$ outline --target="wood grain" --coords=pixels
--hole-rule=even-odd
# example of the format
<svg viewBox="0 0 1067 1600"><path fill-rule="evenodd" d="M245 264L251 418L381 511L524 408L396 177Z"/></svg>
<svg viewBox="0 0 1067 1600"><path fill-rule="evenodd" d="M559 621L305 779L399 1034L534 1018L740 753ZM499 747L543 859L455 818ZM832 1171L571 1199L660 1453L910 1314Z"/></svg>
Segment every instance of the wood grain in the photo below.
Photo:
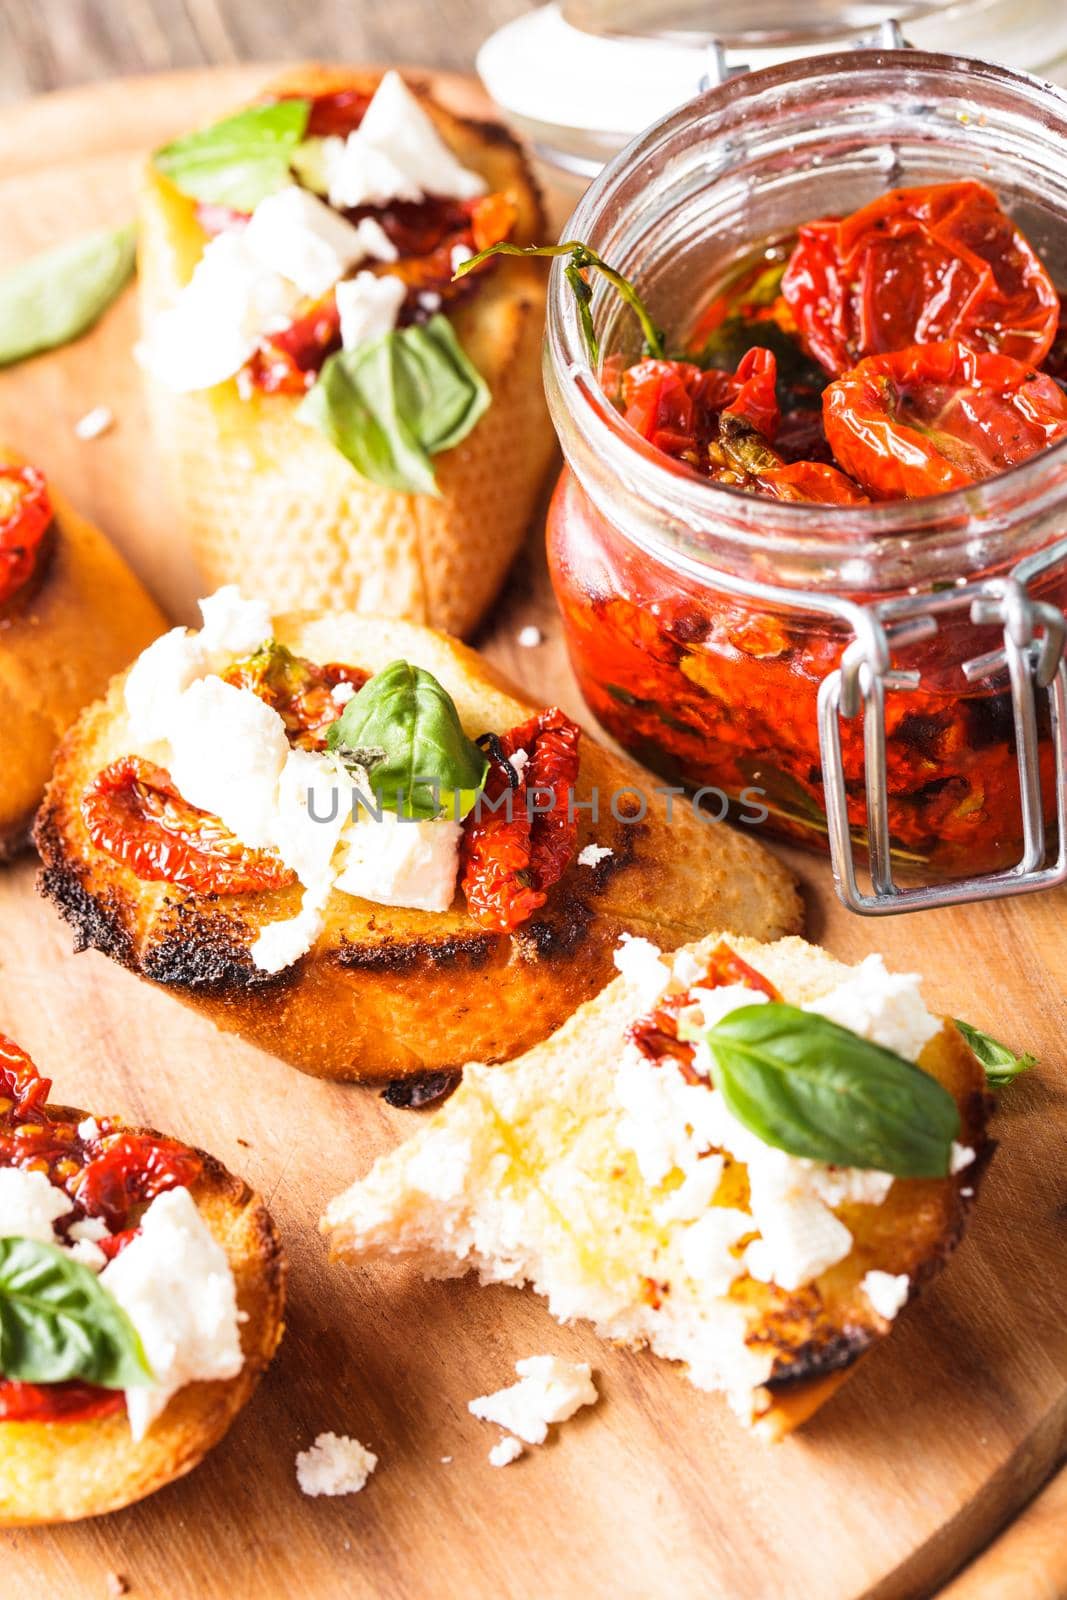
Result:
<svg viewBox="0 0 1067 1600"><path fill-rule="evenodd" d="M994 1131L1002 1142L973 1227L950 1270L806 1430L771 1451L751 1443L716 1399L694 1393L665 1364L600 1345L583 1328L559 1329L533 1297L463 1282L425 1285L404 1270L330 1271L315 1226L325 1200L413 1125L372 1095L310 1080L229 1037L95 955L72 956L68 932L34 893L29 862L0 878L0 1025L28 1046L65 1099L164 1127L212 1150L261 1189L275 1211L293 1262L288 1338L256 1399L227 1440L193 1476L144 1504L92 1525L14 1534L2 1539L4 1600L104 1595L108 1572L123 1573L137 1597L189 1600L313 1593L322 1600L433 1597L658 1600L697 1594L725 1600L892 1600L929 1593L982 1547L1053 1469L1067 1442L1067 1285L1063 1268L1067 1159L1067 945L1064 894L870 924L851 917L835 903L823 862L794 856L807 887L812 935L847 960L881 947L893 966L928 973L931 1002L1036 1051L1042 1067L1007 1094ZM0 437L40 459L78 504L108 529L174 616L188 617L196 582L160 495L129 351L134 326L128 301L83 343L0 376ZM88 225L128 215L135 153L253 88L259 75L246 69L81 90L7 114L0 144L0 264ZM467 1399L509 1381L516 1358L545 1350L593 1362L602 1398L547 1446L502 1472L486 1464L495 1433L468 1416ZM582 713L561 643L537 529L489 631L486 652L538 693ZM306 1501L294 1485L293 1456L324 1429L355 1434L380 1454L380 1470L357 1499ZM101 400L117 412L115 432L90 445L74 439L72 420ZM543 628L545 643L524 651L515 637L527 620ZM454 79L442 92L475 103Z"/></svg>

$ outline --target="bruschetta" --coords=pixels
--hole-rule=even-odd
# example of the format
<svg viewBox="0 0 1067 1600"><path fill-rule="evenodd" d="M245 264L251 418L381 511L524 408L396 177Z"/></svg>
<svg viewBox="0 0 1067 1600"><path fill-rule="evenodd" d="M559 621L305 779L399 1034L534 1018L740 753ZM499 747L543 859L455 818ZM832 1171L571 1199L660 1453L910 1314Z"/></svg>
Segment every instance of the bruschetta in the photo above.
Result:
<svg viewBox="0 0 1067 1600"><path fill-rule="evenodd" d="M147 1129L48 1102L51 1085L16 1044L0 1035L0 1483L0 1526L70 1521L109 1512L144 1497L191 1470L220 1439L253 1392L281 1337L286 1264L274 1225L259 1197L211 1156Z"/></svg>
<svg viewBox="0 0 1067 1600"><path fill-rule="evenodd" d="M8 860L28 844L31 820L44 788L58 741L81 708L104 690L111 676L166 627L165 619L126 565L101 534L60 499L37 468L0 449L0 861Z"/></svg>
<svg viewBox="0 0 1067 1600"><path fill-rule="evenodd" d="M502 127L452 116L414 79L311 65L290 72L239 115L157 151L142 183L140 273L143 336L138 355L147 375L156 439L204 576L210 585L234 582L269 599L276 609L351 607L469 633L494 597L529 525L555 446L539 379L545 288L535 262L507 263L453 284L454 266L499 237L529 243L544 227L539 195L521 150Z"/></svg>
<svg viewBox="0 0 1067 1600"><path fill-rule="evenodd" d="M65 742L36 825L41 890L74 925L78 946L94 946L250 1040L314 1075L377 1082L459 1069L467 1059L505 1060L545 1037L612 976L612 952L621 933L654 929L669 946L721 924L769 937L799 926L799 899L790 873L753 840L705 819L630 763L597 745L558 709L540 710L465 645L415 625L346 613L272 618L266 606L225 588L204 602L201 633L176 629L155 643L80 721Z"/></svg>
<svg viewBox="0 0 1067 1600"><path fill-rule="evenodd" d="M725 1393L743 1421L773 1439L799 1425L831 1395L860 1356L886 1338L903 1307L947 1260L961 1233L988 1155L986 1079L958 1027L928 1013L917 978L890 974L876 955L851 969L795 937L768 944L716 934L667 956L643 938L622 943L619 976L547 1041L502 1068L469 1067L457 1092L419 1131L331 1204L322 1223L335 1258L350 1264L401 1257L437 1277L476 1271L482 1282L531 1283L560 1320L588 1319L600 1334L682 1363L696 1387Z"/></svg>

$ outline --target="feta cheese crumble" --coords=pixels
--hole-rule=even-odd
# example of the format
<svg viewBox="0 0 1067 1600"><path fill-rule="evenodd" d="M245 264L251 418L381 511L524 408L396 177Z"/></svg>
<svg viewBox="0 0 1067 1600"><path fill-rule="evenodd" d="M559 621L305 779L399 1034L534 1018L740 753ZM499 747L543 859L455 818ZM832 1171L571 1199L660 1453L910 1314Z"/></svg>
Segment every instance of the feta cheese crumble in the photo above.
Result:
<svg viewBox="0 0 1067 1600"><path fill-rule="evenodd" d="M645 938L624 933L613 955L614 965L635 991L640 1009L647 1009L657 1001L671 981L671 969L662 959L660 949Z"/></svg>
<svg viewBox="0 0 1067 1600"><path fill-rule="evenodd" d="M525 1452L525 1448L522 1442L512 1435L504 1435L490 1450L488 1454L488 1460L493 1467L500 1468L512 1463L521 1457Z"/></svg>
<svg viewBox="0 0 1067 1600"><path fill-rule="evenodd" d="M336 301L339 314L343 348L349 350L389 333L395 326L407 292L407 287L403 280L394 274L376 275L368 271L361 271L352 278L337 284Z"/></svg>
<svg viewBox="0 0 1067 1600"><path fill-rule="evenodd" d="M880 1270L869 1270L864 1277L860 1285L876 1313L887 1320L893 1320L909 1297L910 1280L907 1274L894 1275Z"/></svg>
<svg viewBox="0 0 1067 1600"><path fill-rule="evenodd" d="M872 954L863 960L841 984L828 994L804 1007L915 1063L927 1043L941 1031L942 1023L930 1014L922 1000L920 975L888 973L881 954Z"/></svg>
<svg viewBox="0 0 1067 1600"><path fill-rule="evenodd" d="M488 190L484 179L461 164L443 140L433 120L395 70L385 73L358 128L345 139L327 137L322 146L330 203L341 208L389 204L396 200L418 201L430 194L465 200L477 198Z"/></svg>
<svg viewBox="0 0 1067 1600"><path fill-rule="evenodd" d="M155 1382L125 1390L128 1417L133 1438L139 1441L177 1391L192 1381L229 1379L237 1376L243 1366L235 1282L226 1253L207 1227L188 1189L176 1188L158 1195L145 1210L139 1232L101 1274L100 1281L128 1315L139 1336Z"/></svg>
<svg viewBox="0 0 1067 1600"><path fill-rule="evenodd" d="M516 640L520 647L527 648L535 648L543 643L544 635L541 629L535 625L530 624L525 626L519 631Z"/></svg>
<svg viewBox="0 0 1067 1600"><path fill-rule="evenodd" d="M515 1367L521 1381L495 1393L472 1400L467 1407L476 1418L495 1423L528 1444L544 1443L550 1425L568 1420L581 1407L595 1403L598 1397L588 1363L572 1363L553 1356L532 1356L518 1361Z"/></svg>
<svg viewBox="0 0 1067 1600"><path fill-rule="evenodd" d="M317 1436L312 1446L296 1456L296 1474L299 1487L304 1494L311 1497L344 1495L361 1491L378 1464L378 1457L356 1439L331 1432L325 1432Z"/></svg>
<svg viewBox="0 0 1067 1600"><path fill-rule="evenodd" d="M80 440L88 442L101 437L112 429L115 423L114 413L104 404L92 408L75 422L73 431Z"/></svg>
<svg viewBox="0 0 1067 1600"><path fill-rule="evenodd" d="M53 1184L43 1172L5 1166L0 1169L0 1238L25 1238L41 1243L56 1244L54 1222L72 1212L73 1203L65 1192Z"/></svg>
<svg viewBox="0 0 1067 1600"><path fill-rule="evenodd" d="M354 225L312 193L294 184L264 198L256 207L243 233L244 249L266 269L277 273L297 286L303 296L319 299L351 268L367 258L395 261L397 253L379 224L370 219Z"/></svg>
<svg viewBox="0 0 1067 1600"><path fill-rule="evenodd" d="M577 864L594 868L603 860L613 856L614 852L611 847L600 846L594 843L589 843L578 853Z"/></svg>

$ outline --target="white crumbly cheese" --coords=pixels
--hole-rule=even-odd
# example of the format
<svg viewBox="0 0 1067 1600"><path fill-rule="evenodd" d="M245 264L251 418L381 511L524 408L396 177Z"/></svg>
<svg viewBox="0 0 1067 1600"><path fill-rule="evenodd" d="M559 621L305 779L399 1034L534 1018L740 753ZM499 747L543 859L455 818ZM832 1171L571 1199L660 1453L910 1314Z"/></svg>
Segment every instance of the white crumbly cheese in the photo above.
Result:
<svg viewBox="0 0 1067 1600"><path fill-rule="evenodd" d="M752 989L743 984L731 984L712 989L703 988L698 985L692 987L691 993L698 1007L702 1026L707 1029L714 1026L735 1011L753 1005L766 1004L768 997L763 992ZM708 1065L699 1057L696 1066Z"/></svg>
<svg viewBox="0 0 1067 1600"><path fill-rule="evenodd" d="M508 759L511 766L521 780L530 760L529 754L525 749L519 748L513 752Z"/></svg>
<svg viewBox="0 0 1067 1600"><path fill-rule="evenodd" d="M66 1253L78 1263L97 1273L101 1272L107 1264L107 1257L98 1244L90 1240L82 1239L75 1242L67 1248Z"/></svg>
<svg viewBox="0 0 1067 1600"><path fill-rule="evenodd" d="M755 1225L752 1216L738 1209L721 1206L712 1206L685 1230L681 1247L682 1259L689 1276L712 1294L725 1295L734 1281L746 1270L740 1255L734 1249L745 1236L752 1233Z"/></svg>
<svg viewBox="0 0 1067 1600"><path fill-rule="evenodd" d="M671 981L671 970L662 959L660 949L649 940L624 933L613 956L615 966L635 992L639 1009L646 1009L655 1004Z"/></svg>
<svg viewBox="0 0 1067 1600"><path fill-rule="evenodd" d="M77 420L74 425L74 434L82 441L93 441L110 431L115 423L114 413L104 404L92 408Z"/></svg>
<svg viewBox="0 0 1067 1600"><path fill-rule="evenodd" d="M519 1382L497 1392L471 1401L468 1408L479 1419L495 1423L528 1444L544 1443L550 1425L567 1420L581 1407L595 1403L598 1397L588 1364L569 1362L553 1356L533 1356L516 1362Z"/></svg>
<svg viewBox="0 0 1067 1600"><path fill-rule="evenodd" d="M828 994L806 1005L804 1009L815 1012L912 1062L917 1062L924 1046L941 1031L942 1023L930 1014L922 1000L919 975L889 973L880 954L867 956L844 981Z"/></svg>
<svg viewBox="0 0 1067 1600"><path fill-rule="evenodd" d="M341 681L333 686L330 691L331 698L336 706L342 709L357 692L356 686L352 683L347 681Z"/></svg>
<svg viewBox="0 0 1067 1600"><path fill-rule="evenodd" d="M309 191L294 184L266 197L259 203L244 231L244 245L247 252L264 267L293 282L303 295L318 299L353 267L368 258L396 260L396 252L379 224L372 221L370 228L353 224Z"/></svg>
<svg viewBox="0 0 1067 1600"><path fill-rule="evenodd" d="M51 1183L45 1173L12 1167L0 1168L0 1238L25 1238L42 1243L55 1243L54 1223L72 1211L73 1203L65 1192Z"/></svg>
<svg viewBox="0 0 1067 1600"><path fill-rule="evenodd" d="M199 646L203 652L224 652L233 656L249 655L268 642L273 634L273 619L269 606L262 599L245 597L234 583L221 587L211 595L200 600L199 605L203 623L199 636Z"/></svg>
<svg viewBox="0 0 1067 1600"><path fill-rule="evenodd" d="M78 1137L85 1142L95 1141L99 1137L100 1129L96 1118L90 1116L82 1120L77 1126Z"/></svg>
<svg viewBox="0 0 1067 1600"><path fill-rule="evenodd" d="M67 1231L69 1238L76 1242L85 1242L98 1243L111 1236L111 1232L103 1218L85 1217L72 1224Z"/></svg>
<svg viewBox="0 0 1067 1600"><path fill-rule="evenodd" d="M669 1192L665 1199L655 1202L653 1211L656 1221L663 1226L678 1222L694 1222L701 1218L711 1205L721 1182L725 1167L725 1160L721 1154L710 1152L694 1161L687 1171L681 1184Z"/></svg>
<svg viewBox="0 0 1067 1600"><path fill-rule="evenodd" d="M474 252L468 247L462 244L455 244L452 249L450 255L450 264L453 275L469 260L473 258Z"/></svg>
<svg viewBox="0 0 1067 1600"><path fill-rule="evenodd" d="M535 625L529 624L520 629L515 641L523 648L535 648L543 643L544 637L542 630Z"/></svg>
<svg viewBox="0 0 1067 1600"><path fill-rule="evenodd" d="M367 270L337 284L335 295L339 313L343 348L349 350L389 333L395 326L407 292L407 285L394 274L375 275Z"/></svg>
<svg viewBox="0 0 1067 1600"><path fill-rule="evenodd" d="M908 1299L911 1281L906 1273L897 1275L878 1270L869 1270L860 1284L876 1314L888 1320L893 1320Z"/></svg>
<svg viewBox="0 0 1067 1600"><path fill-rule="evenodd" d="M169 768L176 787L187 801L216 816L248 847L265 848L272 842L278 784L291 749L279 715L255 694L210 675L191 684L176 704L169 731L171 754Z"/></svg>
<svg viewBox="0 0 1067 1600"><path fill-rule="evenodd" d="M519 1459L524 1453L524 1445L520 1440L512 1435L504 1435L490 1450L488 1454L489 1463L496 1468L503 1467Z"/></svg>
<svg viewBox="0 0 1067 1600"><path fill-rule="evenodd" d="M137 745L153 745L167 739L176 707L185 690L201 676L204 670L204 654L198 636L178 627L159 637L143 651L129 670L124 687L124 696L131 739Z"/></svg>
<svg viewBox="0 0 1067 1600"><path fill-rule="evenodd" d="M611 847L600 846L594 843L589 843L577 855L577 864L590 867L595 867L602 861L612 856L614 852Z"/></svg>
<svg viewBox="0 0 1067 1600"><path fill-rule="evenodd" d="M487 192L484 178L462 166L445 143L434 122L395 71L385 73L358 129L343 140L326 139L323 152L331 204L342 208L388 204L395 200L419 200L430 194L469 201Z"/></svg>
<svg viewBox="0 0 1067 1600"><path fill-rule="evenodd" d="M431 314L435 313L440 310L443 303L442 295L436 291L421 291L417 297L418 304L421 309Z"/></svg>
<svg viewBox="0 0 1067 1600"><path fill-rule="evenodd" d="M232 378L251 357L262 334L285 326L294 318L301 294L294 284L279 273L263 265L246 247L243 228L226 230L208 242L188 284L181 290L173 304L154 316L135 352L139 362L162 386L174 392L191 392L209 388Z"/></svg>
<svg viewBox="0 0 1067 1600"><path fill-rule="evenodd" d="M361 1491L378 1464L378 1457L356 1439L331 1432L319 1434L309 1449L296 1456L296 1474L300 1489L307 1496L338 1496Z"/></svg>
<svg viewBox="0 0 1067 1600"><path fill-rule="evenodd" d="M127 1411L133 1438L140 1440L173 1395L191 1381L231 1379L241 1371L242 1362L235 1283L226 1253L207 1228L187 1188L175 1188L155 1197L143 1216L139 1233L105 1269L99 1280L125 1310L138 1333L155 1382L126 1390Z"/></svg>
<svg viewBox="0 0 1067 1600"><path fill-rule="evenodd" d="M459 848L463 827L446 817L425 821L408 821L383 808L380 821L366 815L346 834L347 854L335 885L340 890L378 903L439 912L448 911L454 898L459 862Z"/></svg>
<svg viewBox="0 0 1067 1600"><path fill-rule="evenodd" d="M956 1141L952 1141L950 1153L950 1174L955 1175L962 1171L975 1160L975 1150Z"/></svg>

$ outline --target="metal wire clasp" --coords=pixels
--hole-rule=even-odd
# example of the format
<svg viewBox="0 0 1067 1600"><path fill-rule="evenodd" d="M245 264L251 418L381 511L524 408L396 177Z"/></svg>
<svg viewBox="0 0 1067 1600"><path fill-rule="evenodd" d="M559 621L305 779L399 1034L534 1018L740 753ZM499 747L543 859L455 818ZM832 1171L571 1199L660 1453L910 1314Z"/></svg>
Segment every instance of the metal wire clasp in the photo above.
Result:
<svg viewBox="0 0 1067 1600"><path fill-rule="evenodd" d="M1066 538L1018 564L1009 576L982 580L932 595L902 597L863 608L863 622L852 619L855 636L845 650L839 667L821 683L818 700L819 733L831 860L838 895L850 909L866 915L890 914L1036 891L1067 881L1067 625L1059 607L1031 598L1027 585L1067 559ZM1010 687L1020 787L1023 853L1017 864L992 874L900 889L892 875L886 747L885 697L888 690L908 690L919 686L920 673L893 669L893 652L937 633L941 616L965 609L975 625L1000 625L1004 643L994 651L963 663L962 674L969 683L1006 671ZM871 893L862 893L857 882L841 743L841 718L863 717L866 827ZM1057 842L1055 859L1049 862L1039 761L1037 695L1048 694L1056 786Z"/></svg>

